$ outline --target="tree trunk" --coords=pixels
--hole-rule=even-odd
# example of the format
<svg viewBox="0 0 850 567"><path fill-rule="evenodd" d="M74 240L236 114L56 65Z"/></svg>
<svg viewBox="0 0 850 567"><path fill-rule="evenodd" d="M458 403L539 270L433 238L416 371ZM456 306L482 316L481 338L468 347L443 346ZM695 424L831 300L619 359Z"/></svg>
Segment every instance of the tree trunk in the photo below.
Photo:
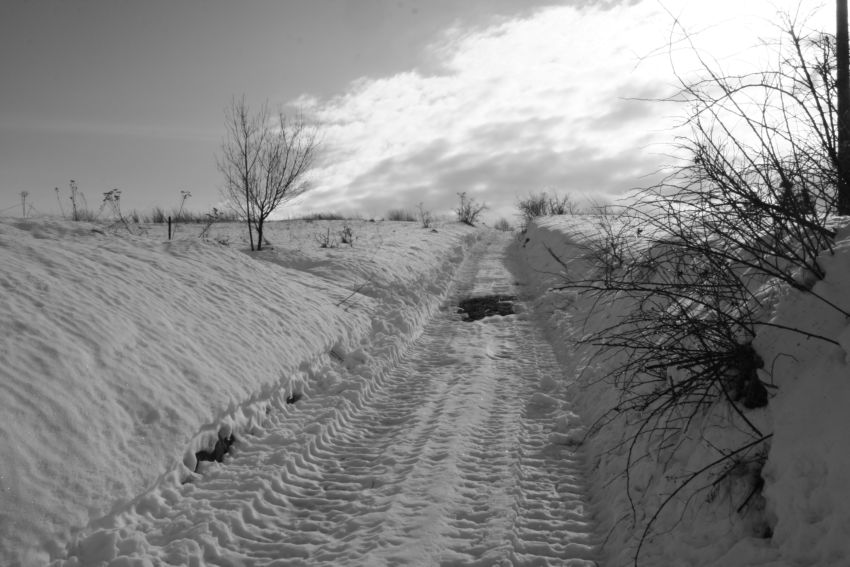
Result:
<svg viewBox="0 0 850 567"><path fill-rule="evenodd" d="M250 190L250 179L248 175L245 175L243 182L244 190L244 194L246 205L245 209L247 225L249 236L250 250L254 252L254 245L252 228ZM247 172L248 166L247 151L246 149L245 158L245 167Z"/></svg>
<svg viewBox="0 0 850 567"><path fill-rule="evenodd" d="M257 232L257 245L256 250L259 251L262 249L263 237L263 224L264 220L262 216L259 216L255 223L255 227Z"/></svg>
<svg viewBox="0 0 850 567"><path fill-rule="evenodd" d="M837 25L836 30L837 96L838 128L838 213L844 215L850 215L850 46L848 46L848 7L847 0L836 0Z"/></svg>
<svg viewBox="0 0 850 567"><path fill-rule="evenodd" d="M253 238L253 232L251 215L249 211L246 215L247 225L249 236L250 251L254 251L255 250ZM246 197L247 205L247 210L250 211L250 202Z"/></svg>

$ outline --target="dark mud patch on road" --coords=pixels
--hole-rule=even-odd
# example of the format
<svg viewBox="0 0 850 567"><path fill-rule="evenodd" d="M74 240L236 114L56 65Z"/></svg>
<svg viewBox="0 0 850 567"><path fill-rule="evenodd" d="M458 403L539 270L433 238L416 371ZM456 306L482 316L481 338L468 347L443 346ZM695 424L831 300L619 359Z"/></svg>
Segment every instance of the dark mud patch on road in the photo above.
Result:
<svg viewBox="0 0 850 567"><path fill-rule="evenodd" d="M513 314L514 312L513 302L517 300L516 296L502 295L492 295L488 296L474 297L464 299L459 302L457 312L464 315L464 321L470 322L497 315L502 316Z"/></svg>

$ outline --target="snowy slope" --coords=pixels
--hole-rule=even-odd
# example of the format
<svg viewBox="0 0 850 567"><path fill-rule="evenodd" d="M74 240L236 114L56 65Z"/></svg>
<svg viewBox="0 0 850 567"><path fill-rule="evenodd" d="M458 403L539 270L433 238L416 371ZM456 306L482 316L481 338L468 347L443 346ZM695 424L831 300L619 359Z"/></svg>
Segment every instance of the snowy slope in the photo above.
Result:
<svg viewBox="0 0 850 567"><path fill-rule="evenodd" d="M453 223L429 231L410 223L347 222L357 239L353 246L322 250L316 238L321 231L339 232L343 223L274 222L266 231L273 248L249 257L244 251L243 228L215 226L211 241L198 240L195 227L180 227L176 240L167 241L162 226L131 235L122 229L52 220L2 220L0 227L0 409L5 421L0 434L0 552L1 565L37 565L62 552L78 528L116 508L164 475L188 478L196 466L195 452L212 449L219 435L250 428L272 403L292 395L335 387L333 376L315 376L313 370L331 360L387 365L418 332L437 304L466 248L477 236L473 230Z"/></svg>
<svg viewBox="0 0 850 567"><path fill-rule="evenodd" d="M781 289L768 317L772 322L823 335L839 344L813 340L773 327L762 327L754 346L767 362L761 378L778 386L766 410L753 410L748 417L773 435L764 470L764 498L741 515L736 510L747 495L752 470L734 470L712 487L712 476L699 482L711 489L674 499L640 553L640 565L790 566L844 566L850 564L850 444L846 435L850 428L850 331L847 318L813 297L797 291ZM563 284L565 271L573 275L586 273L578 243L598 230L593 217L549 217L535 221L515 246L537 286L536 311L545 322L551 339L566 346L560 353L561 363L582 377L572 393L585 424L591 424L618 401L607 375L615 362L573 342L583 335L620 318L629 304L600 304L573 291L554 289ZM628 449L620 443L634 432L637 425L616 421L594 432L585 442L595 515L607 537L602 552L605 566L616 567L633 564L635 549L645 522L688 472L696 471L718 456L705 438L735 446L740 434L716 419L698 425L693 436L680 442L678 461L664 463L646 459L635 466L628 480L633 500L626 497L626 479L622 474ZM813 289L845 310L850 309L850 230L840 232L835 255L821 258L828 276ZM564 262L555 261L552 251Z"/></svg>

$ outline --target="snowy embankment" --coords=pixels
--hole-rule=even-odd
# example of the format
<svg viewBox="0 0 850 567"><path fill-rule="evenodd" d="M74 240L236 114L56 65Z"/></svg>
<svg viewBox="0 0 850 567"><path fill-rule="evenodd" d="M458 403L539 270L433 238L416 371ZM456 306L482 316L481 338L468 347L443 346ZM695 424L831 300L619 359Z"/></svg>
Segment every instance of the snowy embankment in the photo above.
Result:
<svg viewBox="0 0 850 567"><path fill-rule="evenodd" d="M665 507L640 552L639 565L789 566L796 565L841 566L850 564L850 448L847 438L850 425L850 325L846 317L810 294L775 286L756 290L765 299L765 321L824 336L827 342L777 327L761 326L753 345L765 362L759 379L773 386L767 408L746 411L749 419L772 436L761 471L731 458L725 467L697 478ZM591 432L585 442L592 503L605 541L600 555L607 567L631 565L646 522L687 476L717 459L723 446L736 447L743 433L730 428L720 412L693 425L690 434L680 438L674 452L653 450L654 458L639 458L628 477L623 474L631 439L640 423L619 418ZM581 377L573 387L576 406L588 427L619 403L609 377L617 361L608 352L597 356L590 347L574 346L577 339L619 319L627 303L598 303L596 299L563 289L564 273L587 274L578 241L597 230L593 217L550 217L534 221L516 246L538 286L535 311L544 317L552 342L570 345L559 353L562 364ZM850 309L850 232L846 227L838 235L835 254L820 258L827 276L812 289L846 311Z"/></svg>
<svg viewBox="0 0 850 567"><path fill-rule="evenodd" d="M217 439L248 430L268 412L311 392L360 387L340 383L330 361L378 373L392 364L441 302L454 271L478 233L460 224L445 224L431 231L410 223L349 222L356 240L354 246L321 249L316 237L330 229L332 237L344 223L281 222L266 228L272 249L251 255L245 254L242 226L215 226L211 242L195 238L196 227L179 227L178 238L168 242L160 225L140 235L89 224L39 219L0 221L0 415L4 415L0 448L0 565L39 565L63 553L77 531L100 517L128 506L130 500L166 476L178 482L194 475L197 451L213 451Z"/></svg>

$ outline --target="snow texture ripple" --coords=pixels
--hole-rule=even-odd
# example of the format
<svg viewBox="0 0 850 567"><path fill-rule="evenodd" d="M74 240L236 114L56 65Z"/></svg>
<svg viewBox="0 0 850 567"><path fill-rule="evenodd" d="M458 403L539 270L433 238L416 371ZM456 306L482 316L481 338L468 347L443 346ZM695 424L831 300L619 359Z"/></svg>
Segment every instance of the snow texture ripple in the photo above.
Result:
<svg viewBox="0 0 850 567"><path fill-rule="evenodd" d="M564 397L562 373L550 346L518 304L520 314L465 323L456 312L457 300L467 296L517 292L503 261L508 237L497 236L476 246L461 267L448 299L394 366L353 388L310 394L294 404L273 403L262 426L240 436L222 463L202 463L198 475L185 479L167 475L126 509L91 526L60 565L546 565L592 566L596 540L585 506L580 453L553 434L554 425L570 408ZM356 373L345 361L331 360L316 372Z"/></svg>

